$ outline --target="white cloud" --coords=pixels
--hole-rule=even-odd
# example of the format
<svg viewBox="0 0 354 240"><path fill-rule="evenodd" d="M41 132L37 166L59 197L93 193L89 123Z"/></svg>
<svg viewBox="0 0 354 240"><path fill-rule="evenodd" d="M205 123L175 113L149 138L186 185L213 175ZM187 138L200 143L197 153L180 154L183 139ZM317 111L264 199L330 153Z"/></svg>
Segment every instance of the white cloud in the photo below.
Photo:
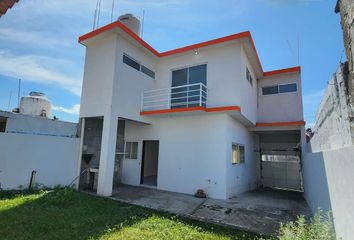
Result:
<svg viewBox="0 0 354 240"><path fill-rule="evenodd" d="M73 107L67 108L59 106L52 106L52 109L56 111L62 112L75 115L78 115L80 110L80 104L76 104L72 106Z"/></svg>
<svg viewBox="0 0 354 240"><path fill-rule="evenodd" d="M39 46L42 48L45 47L55 48L64 47L69 47L70 43L59 39L53 38L47 37L49 36L44 36L43 33L32 31L23 30L11 28L0 28L0 40L12 42L10 43L20 43L22 44Z"/></svg>
<svg viewBox="0 0 354 240"><path fill-rule="evenodd" d="M303 97L303 101L304 105L309 104L319 104L322 99L323 95L324 95L325 89L320 89L322 90L319 90L312 92L308 94L304 94Z"/></svg>
<svg viewBox="0 0 354 240"><path fill-rule="evenodd" d="M63 59L56 59L56 58L33 55L15 56L0 50L0 74L8 76L15 78L20 78L24 80L35 82L43 84L51 84L59 86L69 91L78 96L81 94L81 79L77 77L70 76L63 73L63 71L59 69L66 66L67 64L69 69L71 62L67 60Z"/></svg>

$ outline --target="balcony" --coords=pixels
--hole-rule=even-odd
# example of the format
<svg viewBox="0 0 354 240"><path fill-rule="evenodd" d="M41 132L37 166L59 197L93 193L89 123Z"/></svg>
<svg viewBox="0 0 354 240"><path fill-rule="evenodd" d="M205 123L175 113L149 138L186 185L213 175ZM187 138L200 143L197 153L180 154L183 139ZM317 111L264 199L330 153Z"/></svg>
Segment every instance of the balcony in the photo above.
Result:
<svg viewBox="0 0 354 240"><path fill-rule="evenodd" d="M189 108L191 109L206 108L207 102L207 94L208 90L206 86L202 83L197 83L193 84L185 85L168 88L144 91L142 95L141 108L141 112L158 111L158 110L183 109Z"/></svg>

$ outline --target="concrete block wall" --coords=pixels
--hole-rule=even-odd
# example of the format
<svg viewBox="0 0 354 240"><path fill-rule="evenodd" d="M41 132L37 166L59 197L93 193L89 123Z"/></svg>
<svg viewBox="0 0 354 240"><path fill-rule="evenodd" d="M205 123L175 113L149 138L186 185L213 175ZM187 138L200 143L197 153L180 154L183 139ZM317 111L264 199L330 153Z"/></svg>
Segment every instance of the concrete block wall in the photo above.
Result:
<svg viewBox="0 0 354 240"><path fill-rule="evenodd" d="M309 149L310 152L317 152L325 150L337 149L349 146L353 146L354 138L354 127L352 115L353 114L348 93L347 83L348 77L348 70L347 64L340 64L340 65L330 81L324 95L316 117L316 122L313 128L313 132L314 134L310 142Z"/></svg>
<svg viewBox="0 0 354 240"><path fill-rule="evenodd" d="M354 1L350 0L338 0L337 3L335 11L340 13L341 21L341 25L343 30L344 44L346 52L346 54L349 64L349 82L348 80L349 93L351 97L352 104L354 104L354 23L353 25L354 19Z"/></svg>

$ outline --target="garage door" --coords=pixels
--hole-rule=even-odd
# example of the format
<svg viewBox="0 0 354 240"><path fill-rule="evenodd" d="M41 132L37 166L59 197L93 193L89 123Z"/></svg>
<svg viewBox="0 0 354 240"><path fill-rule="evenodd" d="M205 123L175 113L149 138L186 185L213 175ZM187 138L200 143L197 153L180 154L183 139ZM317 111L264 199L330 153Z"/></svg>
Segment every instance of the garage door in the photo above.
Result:
<svg viewBox="0 0 354 240"><path fill-rule="evenodd" d="M271 150L261 149L261 179L263 187L268 187L284 189L288 189L302 191L303 189L302 184L301 169L301 165L300 152L296 150L291 149L275 150Z"/></svg>

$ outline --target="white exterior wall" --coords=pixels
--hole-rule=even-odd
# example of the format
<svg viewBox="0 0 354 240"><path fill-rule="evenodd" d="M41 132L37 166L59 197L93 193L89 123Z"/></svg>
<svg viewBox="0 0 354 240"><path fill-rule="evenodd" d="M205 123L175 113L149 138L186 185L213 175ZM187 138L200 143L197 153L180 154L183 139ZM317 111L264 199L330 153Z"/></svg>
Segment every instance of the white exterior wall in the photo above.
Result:
<svg viewBox="0 0 354 240"><path fill-rule="evenodd" d="M354 209L354 176L353 172L354 166L354 147L347 147L339 149L314 153L303 154L303 169L305 197L309 205L313 212L317 211L318 206L325 211L332 210L335 228L338 239L348 240L353 238L354 232L353 226L354 222L354 215L352 210Z"/></svg>
<svg viewBox="0 0 354 240"><path fill-rule="evenodd" d="M300 76L298 73L291 73L287 74L282 74L264 78L258 81L258 122L285 122L298 121L303 120L302 93L302 88ZM286 84L289 83L297 83L297 92L283 93L262 96L262 87L275 85L280 84Z"/></svg>
<svg viewBox="0 0 354 240"><path fill-rule="evenodd" d="M210 197L224 199L226 198L226 167L225 162L227 158L226 146L231 144L226 143L226 125L228 121L227 115L223 114L207 114L203 115L184 116L161 118L155 119L152 125L143 124L127 121L125 132L126 141L139 141L138 154L138 160L125 159L123 163L122 178L122 182L131 185L140 185L140 180L142 153L142 140L159 140L158 179L157 187L159 189L189 194L193 194L199 189L204 189Z"/></svg>
<svg viewBox="0 0 354 240"><path fill-rule="evenodd" d="M199 49L197 56L193 51L161 59L157 64L156 81L155 89L171 87L172 77L172 70L175 70L196 65L207 64L207 88L209 89L208 93L207 104L208 107L233 106L240 106L241 102L241 94L242 90L239 86L241 82L246 81L241 72L241 53L242 49L240 44L236 42L224 44L217 46Z"/></svg>
<svg viewBox="0 0 354 240"><path fill-rule="evenodd" d="M224 147L226 148L226 165L227 197L229 198L235 196L240 193L254 189L257 187L257 176L258 174L256 157L255 159L254 154L254 138L253 134L246 129L245 126L236 120L228 116L226 124L227 129L226 134L227 139L227 143ZM241 144L245 146L245 163L232 165L232 143Z"/></svg>
<svg viewBox="0 0 354 240"><path fill-rule="evenodd" d="M241 111L243 115L247 118L253 123L255 124L257 121L258 110L257 101L257 92L258 80L257 80L255 72L244 50L242 50L242 59L240 71L241 71L241 81L238 82L238 85L241 102ZM248 68L253 79L253 85L250 84L247 79L246 74L246 68Z"/></svg>
<svg viewBox="0 0 354 240"><path fill-rule="evenodd" d="M79 148L79 138L72 138L23 134L0 133L0 178L1 188L6 189L16 189L21 185L26 188L28 187L30 180L32 170L38 171L35 178L35 183L50 187L57 185L68 185L73 181L77 173L77 160Z"/></svg>
<svg viewBox="0 0 354 240"><path fill-rule="evenodd" d="M82 89L80 112L80 117L88 117L103 116L111 112L112 102L113 80L115 75L116 63L116 44L117 46L116 36L110 36L86 48L86 53L84 71L84 79Z"/></svg>
<svg viewBox="0 0 354 240"><path fill-rule="evenodd" d="M0 112L0 116L6 117L7 119L6 129L5 132L10 133L34 134L39 135L59 136L66 137L75 137L77 133L77 124L75 123L54 120L42 117L21 114L6 112Z"/></svg>
<svg viewBox="0 0 354 240"><path fill-rule="evenodd" d="M98 193L104 195L111 195L110 177L113 173L114 157L114 150L118 117L141 122L137 124L127 120L126 131L126 141L139 141L139 161L126 159L123 163L122 179L125 184L140 185L142 140L160 140L158 179L158 188L173 191L194 194L197 189L204 188L213 198L225 198L253 188L257 177L252 171L256 168L252 161L244 166L235 166L229 167L232 141L244 142L251 147L246 148L246 158L253 159L253 154L250 150L253 145L252 136L243 125L225 114L203 114L199 113L181 116L156 118L140 116L142 91L147 90L170 88L172 79L172 70L203 64L207 64L207 82L208 92L207 107L240 106L242 114L254 124L259 120L268 121L287 121L302 120L301 86L299 75L294 76L299 86L295 98L278 97L281 101L270 96L272 100L259 101L258 105L262 104L261 118L257 109L258 82L242 45L238 40L198 49L198 54L192 51L158 59L144 49L137 46L124 38L124 34L114 34L87 46L83 88L80 117L104 116L98 187ZM155 72L155 80L122 62L123 53L124 53ZM294 75L262 79L261 83L278 82L285 83L283 78L289 78L293 81ZM252 87L246 79L246 67L247 65L254 80ZM284 118L282 108L288 111ZM289 110L289 105L297 108ZM141 123L152 123L148 126ZM273 107L275 103L282 105ZM204 160L201 165L200 159ZM185 154L180 153L185 150Z"/></svg>
<svg viewBox="0 0 354 240"><path fill-rule="evenodd" d="M155 71L155 64L154 60L140 49L134 46L122 37L118 36L116 54L116 66L117 68L115 78L115 83L113 91L113 102L116 106L112 109L113 113L120 117L138 121L146 121L140 116L142 91L154 89L155 80L143 73L123 63L123 54L125 53L136 61L154 71Z"/></svg>

